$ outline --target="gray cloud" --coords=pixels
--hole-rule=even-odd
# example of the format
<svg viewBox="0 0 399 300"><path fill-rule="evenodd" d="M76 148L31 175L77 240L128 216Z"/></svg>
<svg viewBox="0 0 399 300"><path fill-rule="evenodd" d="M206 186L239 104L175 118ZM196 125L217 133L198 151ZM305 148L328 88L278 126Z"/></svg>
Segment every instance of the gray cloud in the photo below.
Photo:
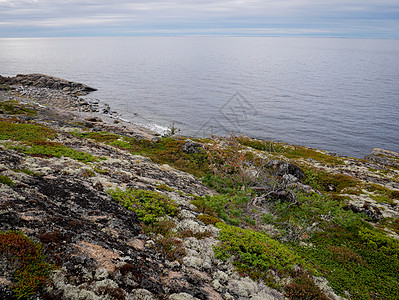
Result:
<svg viewBox="0 0 399 300"><path fill-rule="evenodd" d="M145 0L134 1L84 0L0 0L0 36L6 37L19 36L78 35L136 35L220 34L239 35L313 35L391 37L399 38L399 1L385 0L376 1L366 0L244 0L217 0L213 1L203 0Z"/></svg>

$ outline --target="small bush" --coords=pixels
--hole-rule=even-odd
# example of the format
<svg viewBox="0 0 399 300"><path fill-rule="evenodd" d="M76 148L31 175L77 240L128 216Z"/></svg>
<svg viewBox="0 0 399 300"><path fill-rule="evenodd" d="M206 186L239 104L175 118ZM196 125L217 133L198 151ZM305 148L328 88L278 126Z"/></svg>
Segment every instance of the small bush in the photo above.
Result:
<svg viewBox="0 0 399 300"><path fill-rule="evenodd" d="M161 220L158 220L151 223L143 226L144 232L148 234L153 234L157 235L159 234L165 237L171 236L173 234L171 229L175 228L176 224L171 220L165 219Z"/></svg>
<svg viewBox="0 0 399 300"><path fill-rule="evenodd" d="M202 214L197 216L198 220L202 221L204 224L209 225L214 225L219 222L220 222L220 219L216 217L206 214Z"/></svg>
<svg viewBox="0 0 399 300"><path fill-rule="evenodd" d="M200 212L211 215L216 215L228 223L233 225L237 225L241 223L240 217L246 204L251 199L249 195L244 191L237 191L237 194L232 196L226 195L215 195L211 196L199 197L195 200L191 202L196 205Z"/></svg>
<svg viewBox="0 0 399 300"><path fill-rule="evenodd" d="M111 196L116 200L120 201L123 206L135 212L138 216L140 220L146 224L150 224L156 222L157 218L166 215L175 216L177 212L177 205L174 201L167 197L157 192L143 190L137 189L129 189L125 191L119 190L112 190L108 191Z"/></svg>
<svg viewBox="0 0 399 300"><path fill-rule="evenodd" d="M156 248L157 248L162 251L165 256L171 261L175 261L176 260L180 262L181 264L183 257L187 256L186 255L186 250L185 250L183 242L178 238L174 236L171 236L167 237L163 237L157 238L156 243L157 241Z"/></svg>
<svg viewBox="0 0 399 300"><path fill-rule="evenodd" d="M225 260L233 256L233 264L239 272L248 275L254 279L268 279L268 271L270 268L282 274L287 273L296 264L302 264L302 259L292 251L282 244L266 235L252 230L248 230L235 227L222 223L217 223L216 226L221 229L219 239L221 242L218 246L214 247L215 257Z"/></svg>
<svg viewBox="0 0 399 300"><path fill-rule="evenodd" d="M304 300L302 299L311 300L328 300L329 298L323 294L319 288L316 285L310 276L310 275L302 272L295 277L294 281L285 287L285 296L293 300Z"/></svg>
<svg viewBox="0 0 399 300"><path fill-rule="evenodd" d="M48 281L51 271L55 269L55 266L46 263L41 245L32 241L20 231L9 231L5 232L0 232L0 255L5 256L13 266L15 270L14 276L16 281L13 287L17 299L27 299L35 293L41 288L45 286Z"/></svg>

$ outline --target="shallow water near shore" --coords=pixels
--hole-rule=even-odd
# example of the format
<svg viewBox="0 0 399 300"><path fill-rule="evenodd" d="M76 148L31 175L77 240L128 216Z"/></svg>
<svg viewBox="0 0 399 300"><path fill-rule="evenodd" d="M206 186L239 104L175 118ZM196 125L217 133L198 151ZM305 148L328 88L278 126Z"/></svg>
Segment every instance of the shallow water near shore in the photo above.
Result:
<svg viewBox="0 0 399 300"><path fill-rule="evenodd" d="M194 135L241 133L254 137L314 147L343 155L363 158L374 146L399 152L399 40L275 38L202 37L142 38L54 38L32 39L0 39L0 74L11 76L21 73L42 73L84 83L99 89L88 96L109 104L122 118L160 130L174 122L181 134Z"/></svg>

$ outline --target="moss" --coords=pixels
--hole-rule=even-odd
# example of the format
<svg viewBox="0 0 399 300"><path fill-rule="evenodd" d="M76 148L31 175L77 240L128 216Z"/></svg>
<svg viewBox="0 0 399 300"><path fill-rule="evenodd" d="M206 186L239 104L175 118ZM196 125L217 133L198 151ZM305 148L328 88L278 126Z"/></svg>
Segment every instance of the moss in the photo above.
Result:
<svg viewBox="0 0 399 300"><path fill-rule="evenodd" d="M206 152L202 150L198 153L187 154L183 151L182 147L185 142L184 139L180 139L168 137L162 138L155 141L151 141L146 139L130 138L107 132L87 132L83 133L75 133L75 135L85 138L93 139L99 142L103 142L122 149L128 150L133 154L137 154L149 157L156 163L161 164L168 164L178 169L200 177L204 176L208 169L208 162Z"/></svg>
<svg viewBox="0 0 399 300"><path fill-rule="evenodd" d="M399 200L399 191L390 189L377 184L367 184L365 187L366 190L375 194L370 196L371 198L380 203L385 203L392 204L395 202L392 200Z"/></svg>
<svg viewBox="0 0 399 300"><path fill-rule="evenodd" d="M119 137L117 134L115 134L107 132L102 131L100 132L85 132L81 133L75 132L70 132L73 134L80 137L85 138L91 139L95 140L99 142L112 142L120 138Z"/></svg>
<svg viewBox="0 0 399 300"><path fill-rule="evenodd" d="M397 234L399 234L399 219L397 218L386 218L382 220L379 225L383 228L385 227L393 231Z"/></svg>
<svg viewBox="0 0 399 300"><path fill-rule="evenodd" d="M21 172L26 174L32 176L40 177L41 176L37 173L28 169L14 169L15 172Z"/></svg>
<svg viewBox="0 0 399 300"><path fill-rule="evenodd" d="M40 289L44 287L48 281L51 271L55 269L55 266L46 263L42 247L40 244L34 242L27 237L20 231L13 231L1 232L0 230L0 255L5 256L9 261L15 270L14 276L15 280L13 287L14 292L17 299L28 299Z"/></svg>
<svg viewBox="0 0 399 300"><path fill-rule="evenodd" d="M171 216L175 216L177 213L177 204L175 204L173 200L157 192L135 189L129 189L125 191L119 190L111 190L107 192L116 200L120 201L123 206L137 213L138 217L146 224L150 224L156 222L159 217L167 215Z"/></svg>

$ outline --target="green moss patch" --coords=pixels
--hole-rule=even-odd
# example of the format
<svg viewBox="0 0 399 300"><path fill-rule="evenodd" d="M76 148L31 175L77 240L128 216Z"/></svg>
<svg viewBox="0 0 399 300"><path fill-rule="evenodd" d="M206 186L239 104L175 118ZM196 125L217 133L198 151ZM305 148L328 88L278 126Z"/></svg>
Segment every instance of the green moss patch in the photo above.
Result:
<svg viewBox="0 0 399 300"><path fill-rule="evenodd" d="M46 263L42 247L40 244L34 242L27 237L20 231L13 231L1 232L0 230L0 255L6 257L15 270L14 276L15 280L13 287L14 292L17 299L27 299L34 294L48 282L51 271L55 269L55 266Z"/></svg>
<svg viewBox="0 0 399 300"><path fill-rule="evenodd" d="M135 212L138 216L140 220L146 224L150 224L156 222L158 218L166 215L173 216L177 215L177 204L175 204L173 200L157 192L150 191L137 189L129 189L125 191L119 190L111 190L107 192L116 200L120 201L123 206Z"/></svg>

